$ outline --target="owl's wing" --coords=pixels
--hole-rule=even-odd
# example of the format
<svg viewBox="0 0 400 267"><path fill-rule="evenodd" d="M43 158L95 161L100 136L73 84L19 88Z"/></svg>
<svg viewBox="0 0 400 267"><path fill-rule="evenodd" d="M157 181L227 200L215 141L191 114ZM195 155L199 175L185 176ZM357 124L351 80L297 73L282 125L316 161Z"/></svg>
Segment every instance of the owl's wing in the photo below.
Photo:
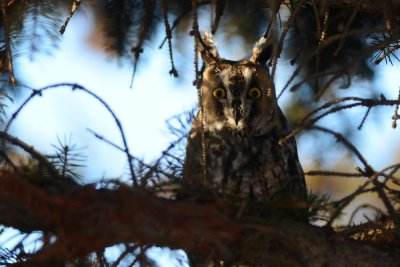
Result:
<svg viewBox="0 0 400 267"><path fill-rule="evenodd" d="M289 149L288 156L288 171L291 178L291 179L288 185L290 191L299 196L304 197L307 195L307 192L305 180L304 173L298 157L298 155L296 143L295 139L292 137L288 142L288 151Z"/></svg>
<svg viewBox="0 0 400 267"><path fill-rule="evenodd" d="M197 126L199 125L197 116L194 121L187 140L186 151L186 156L183 171L183 185L186 186L194 187L202 184L203 175L202 156L202 137L201 128Z"/></svg>
<svg viewBox="0 0 400 267"><path fill-rule="evenodd" d="M305 181L304 172L299 160L296 141L294 137L289 138L283 145L285 148L285 153L287 157L287 169L288 175L290 179L287 185L287 189L290 194L294 194L300 197L306 197L307 193L306 185ZM282 127L282 131L281 138L283 138L290 133L290 127L288 126L288 122L282 111L281 111L279 107L279 115Z"/></svg>

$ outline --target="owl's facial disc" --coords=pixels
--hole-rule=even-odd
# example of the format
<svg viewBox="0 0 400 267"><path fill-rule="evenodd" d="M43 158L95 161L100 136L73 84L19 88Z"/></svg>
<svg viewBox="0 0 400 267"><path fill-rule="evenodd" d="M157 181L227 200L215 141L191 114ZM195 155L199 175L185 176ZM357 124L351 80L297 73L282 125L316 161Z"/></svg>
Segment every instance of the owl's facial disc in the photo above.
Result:
<svg viewBox="0 0 400 267"><path fill-rule="evenodd" d="M202 89L204 110L206 114L207 129L213 132L228 131L238 132L250 134L256 134L267 131L272 126L270 118L275 105L273 84L267 69L255 63L246 60L236 61L222 60L219 62L207 65L203 73L203 80Z"/></svg>

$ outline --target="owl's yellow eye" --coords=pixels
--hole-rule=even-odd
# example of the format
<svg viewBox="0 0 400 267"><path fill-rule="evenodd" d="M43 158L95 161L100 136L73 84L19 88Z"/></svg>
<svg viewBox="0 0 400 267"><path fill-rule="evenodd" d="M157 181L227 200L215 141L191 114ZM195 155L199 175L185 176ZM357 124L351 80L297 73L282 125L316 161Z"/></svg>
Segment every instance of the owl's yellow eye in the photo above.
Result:
<svg viewBox="0 0 400 267"><path fill-rule="evenodd" d="M248 92L248 97L249 97L253 99L259 99L261 96L261 91L260 89L256 87L252 87Z"/></svg>
<svg viewBox="0 0 400 267"><path fill-rule="evenodd" d="M226 93L225 89L221 88L222 87L218 87L214 89L212 93L215 98L217 99L221 99L226 97Z"/></svg>

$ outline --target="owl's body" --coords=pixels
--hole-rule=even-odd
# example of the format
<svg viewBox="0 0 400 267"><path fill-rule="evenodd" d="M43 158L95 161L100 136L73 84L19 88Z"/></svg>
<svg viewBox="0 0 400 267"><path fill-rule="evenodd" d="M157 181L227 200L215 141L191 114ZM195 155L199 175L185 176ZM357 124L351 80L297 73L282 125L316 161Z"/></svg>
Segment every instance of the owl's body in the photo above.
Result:
<svg viewBox="0 0 400 267"><path fill-rule="evenodd" d="M184 171L184 182L193 188L204 187L220 195L265 203L284 196L306 196L306 189L303 172L298 159L295 140L291 139L281 144L277 143L289 133L287 122L277 103L274 86L266 64L267 43L264 37L257 43L249 60L231 61L220 58L215 48L212 36L203 33L202 38L201 54L205 65L201 87L201 93L202 107L196 117L189 134Z"/></svg>
<svg viewBox="0 0 400 267"><path fill-rule="evenodd" d="M197 116L197 121L192 129L188 142L185 176L190 178L193 185L207 187L220 194L234 196L243 199L253 199L257 201L267 202L276 198L293 194L304 194L305 187L302 170L298 160L295 141L291 140L282 146L277 143L289 132L285 128L263 134L250 136L229 131L206 131L204 137L206 152L206 164L204 173L202 161L202 135ZM285 119L281 112L278 119L286 126Z"/></svg>

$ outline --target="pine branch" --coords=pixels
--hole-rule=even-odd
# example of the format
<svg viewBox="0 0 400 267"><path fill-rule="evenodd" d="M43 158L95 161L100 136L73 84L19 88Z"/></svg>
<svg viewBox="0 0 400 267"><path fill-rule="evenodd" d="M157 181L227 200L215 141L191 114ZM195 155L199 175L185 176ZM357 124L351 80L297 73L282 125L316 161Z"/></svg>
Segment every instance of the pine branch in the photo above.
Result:
<svg viewBox="0 0 400 267"><path fill-rule="evenodd" d="M61 138L57 138L58 144L52 146L55 150L55 154L47 156L51 161L57 168L62 178L66 178L70 176L76 179L81 177L76 169L84 166L83 163L86 157L83 154L80 148L73 144L70 136L69 139L64 138L64 142L59 139Z"/></svg>
<svg viewBox="0 0 400 267"><path fill-rule="evenodd" d="M134 185L138 184L137 178L134 170L131 156L129 148L127 144L127 139L124 132L122 125L119 119L115 113L107 103L99 96L90 90L86 88L81 85L74 83L60 83L43 87L38 89L34 89L28 86L22 85L20 84L21 88L28 89L32 91L31 95L25 99L22 103L12 115L5 127L5 132L7 132L13 122L24 107L29 104L32 99L38 96L42 96L43 93L49 90L56 89L62 87L70 88L73 92L78 91L84 92L92 97L97 101L107 110L114 120L117 127L120 133L121 137L124 147L124 151L127 157L127 160L131 177Z"/></svg>
<svg viewBox="0 0 400 267"><path fill-rule="evenodd" d="M260 264L264 266L276 266L278 258L286 266L397 266L400 258L397 254L389 250L383 252L379 250L315 226L288 220L280 220L272 219L264 223L249 220L243 221L233 219L226 216L214 204L202 205L185 201L174 201L157 198L141 190L123 187L113 190L99 189L89 186L83 186L72 191L67 189L68 185L59 185L58 191L67 193L49 194L44 188L30 184L28 180L15 174L3 174L0 178L2 185L0 189L0 197L9 199L16 203L21 203L18 212L12 207L0 205L1 214L20 213L20 217L6 220L4 216L0 217L0 223L19 228L23 219L25 223L25 230L38 231L51 231L57 237L54 243L46 247L30 258L29 264L44 264L50 259L57 260L58 263L88 254L93 251L100 251L109 246L120 243L134 243L146 246L166 246L174 249L178 248L214 257L230 258L241 257L249 264ZM26 211L39 220L32 221L26 220ZM246 248L251 251L243 252Z"/></svg>
<svg viewBox="0 0 400 267"><path fill-rule="evenodd" d="M49 162L47 158L43 156L40 152L36 151L33 147L25 143L17 138L6 133L7 132L0 131L0 139L4 140L22 149L30 155L39 162L40 165L48 171L50 175L54 177L58 177L58 172L55 168L51 162Z"/></svg>

